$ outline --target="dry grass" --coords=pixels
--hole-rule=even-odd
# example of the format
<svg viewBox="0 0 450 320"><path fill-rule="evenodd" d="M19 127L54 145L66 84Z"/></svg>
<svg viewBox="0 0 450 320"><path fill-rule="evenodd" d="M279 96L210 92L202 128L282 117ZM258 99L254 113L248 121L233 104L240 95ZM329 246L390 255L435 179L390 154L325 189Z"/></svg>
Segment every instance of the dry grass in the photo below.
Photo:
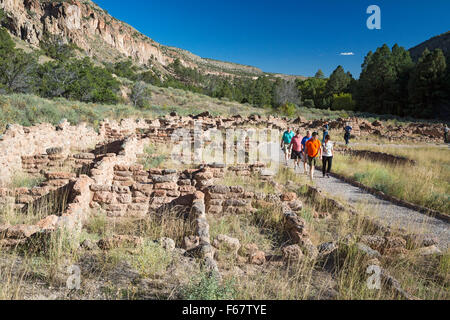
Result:
<svg viewBox="0 0 450 320"><path fill-rule="evenodd" d="M41 185L45 180L45 178L41 175L33 175L23 172L16 172L11 178L10 182L6 187L10 189L21 188L32 188Z"/></svg>
<svg viewBox="0 0 450 320"><path fill-rule="evenodd" d="M359 158L341 155L335 155L334 170L338 173L354 179L363 184L381 191L385 193L410 202L445 213L450 214L450 150L446 149L438 149L431 147L412 148L390 147L371 147L370 149L407 157L417 161L417 165L398 165L382 163Z"/></svg>
<svg viewBox="0 0 450 320"><path fill-rule="evenodd" d="M180 247L184 236L192 234L193 228L190 221L183 218L183 208L174 208L159 215L153 213L141 218L111 218L107 217L102 213L95 213L91 215L84 228L89 238L98 240L98 239L115 235L130 235L152 240L157 240L163 237L167 237L173 239L176 243Z"/></svg>

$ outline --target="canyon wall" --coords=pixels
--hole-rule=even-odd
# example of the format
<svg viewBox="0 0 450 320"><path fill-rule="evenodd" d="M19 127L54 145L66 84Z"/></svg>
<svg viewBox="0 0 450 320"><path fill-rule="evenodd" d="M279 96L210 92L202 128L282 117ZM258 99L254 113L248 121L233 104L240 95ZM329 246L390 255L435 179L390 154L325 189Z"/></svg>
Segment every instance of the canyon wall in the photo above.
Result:
<svg viewBox="0 0 450 320"><path fill-rule="evenodd" d="M82 49L90 56L100 61L114 61L118 58L130 57L140 64L156 66L166 66L179 57L183 65L190 67L198 67L209 73L226 72L245 72L255 74L263 74L259 68L201 58L187 51L162 45L139 32L127 24L114 18L91 1L87 0L82 1L76 0L62 2L58 1L24 0L0 0L0 7L6 12L6 19L2 24L15 36L37 47L46 32L64 37Z"/></svg>

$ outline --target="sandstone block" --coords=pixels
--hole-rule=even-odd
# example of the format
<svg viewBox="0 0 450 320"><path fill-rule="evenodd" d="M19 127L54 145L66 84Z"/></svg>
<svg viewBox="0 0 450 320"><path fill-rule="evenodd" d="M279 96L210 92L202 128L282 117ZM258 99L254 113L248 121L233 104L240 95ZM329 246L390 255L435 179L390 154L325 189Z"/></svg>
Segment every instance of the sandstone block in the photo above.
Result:
<svg viewBox="0 0 450 320"><path fill-rule="evenodd" d="M169 183L156 183L154 186L155 189L170 190L178 190L178 185L176 183L172 182L167 182Z"/></svg>
<svg viewBox="0 0 450 320"><path fill-rule="evenodd" d="M165 197L167 192L164 190L155 190L152 195L152 197Z"/></svg>
<svg viewBox="0 0 450 320"><path fill-rule="evenodd" d="M182 244L182 248L188 251L193 249L197 247L198 246L200 242L200 238L197 236L190 236L188 237L184 237Z"/></svg>
<svg viewBox="0 0 450 320"><path fill-rule="evenodd" d="M136 247L140 245L142 245L143 241L142 238L133 236L125 235L115 235L112 237L99 240L97 244L100 249L105 250L110 250L114 248L125 247Z"/></svg>
<svg viewBox="0 0 450 320"><path fill-rule="evenodd" d="M169 197L176 198L180 196L182 194L179 191L175 190L170 190L168 191L167 192L167 196Z"/></svg>
<svg viewBox="0 0 450 320"><path fill-rule="evenodd" d="M175 242L174 240L169 238L163 237L158 240L158 242L161 246L164 249L168 251L174 251L176 247Z"/></svg>
<svg viewBox="0 0 450 320"><path fill-rule="evenodd" d="M209 206L208 209L208 213L211 214L218 214L222 213L223 209L223 207L221 206Z"/></svg>
<svg viewBox="0 0 450 320"><path fill-rule="evenodd" d="M303 253L300 247L296 244L288 246L282 248L283 259L290 262L297 261L301 260L303 257Z"/></svg>
<svg viewBox="0 0 450 320"><path fill-rule="evenodd" d="M116 198L119 203L124 204L128 204L132 202L132 199L131 194L118 194Z"/></svg>
<svg viewBox="0 0 450 320"><path fill-rule="evenodd" d="M184 185L179 187L179 191L185 193L195 193L197 189L193 186L188 185Z"/></svg>
<svg viewBox="0 0 450 320"><path fill-rule="evenodd" d="M285 202L288 202L292 201L297 200L297 194L293 192L288 192L283 194L281 200Z"/></svg>
<svg viewBox="0 0 450 320"><path fill-rule="evenodd" d="M115 197L114 193L110 192L102 191L99 191L95 192L93 197L93 201L101 203L110 204L114 203L115 199Z"/></svg>
<svg viewBox="0 0 450 320"><path fill-rule="evenodd" d="M233 254L233 255L237 255L238 251L241 247L239 239L230 237L231 236L223 235L218 235L215 239L213 243L214 246L219 249L227 251Z"/></svg>
<svg viewBox="0 0 450 320"><path fill-rule="evenodd" d="M40 230L39 226L33 225L15 225L17 226L12 226L8 228L6 233L6 237L12 239L23 239L28 238Z"/></svg>
<svg viewBox="0 0 450 320"><path fill-rule="evenodd" d="M249 263L252 264L259 265L263 265L266 261L265 253L262 251L258 250L250 254L249 259Z"/></svg>

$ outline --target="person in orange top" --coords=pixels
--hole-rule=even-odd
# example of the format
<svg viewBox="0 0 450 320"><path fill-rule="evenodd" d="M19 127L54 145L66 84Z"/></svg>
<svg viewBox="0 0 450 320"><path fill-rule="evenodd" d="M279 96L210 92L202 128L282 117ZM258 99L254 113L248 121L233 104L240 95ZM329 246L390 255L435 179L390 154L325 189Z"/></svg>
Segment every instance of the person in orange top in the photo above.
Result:
<svg viewBox="0 0 450 320"><path fill-rule="evenodd" d="M311 139L306 143L306 147L307 153L308 163L310 167L310 176L311 180L313 180L315 167L317 163L322 157L321 143L318 138L318 133L314 132Z"/></svg>

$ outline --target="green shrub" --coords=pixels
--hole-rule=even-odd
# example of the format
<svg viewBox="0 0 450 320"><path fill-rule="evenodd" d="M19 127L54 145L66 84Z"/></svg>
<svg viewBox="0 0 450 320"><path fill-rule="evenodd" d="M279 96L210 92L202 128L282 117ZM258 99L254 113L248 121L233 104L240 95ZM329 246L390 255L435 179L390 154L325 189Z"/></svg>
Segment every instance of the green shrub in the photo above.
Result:
<svg viewBox="0 0 450 320"><path fill-rule="evenodd" d="M184 300L232 300L236 297L236 292L233 281L226 281L221 284L217 277L210 275L204 272L200 277L191 282L180 291Z"/></svg>
<svg viewBox="0 0 450 320"><path fill-rule="evenodd" d="M46 63L40 67L38 75L40 79L38 88L38 92L41 96L50 98L57 97L63 97L72 100L76 100L85 102L108 103L115 104L119 101L117 93L120 83L112 75L109 71L101 67L95 66L89 58L80 59L63 62L59 61Z"/></svg>
<svg viewBox="0 0 450 320"><path fill-rule="evenodd" d="M125 78L132 80L135 80L138 69L133 63L134 62L130 59L129 59L117 62L113 65L114 64L108 64L106 68L110 72L115 74L120 77Z"/></svg>
<svg viewBox="0 0 450 320"><path fill-rule="evenodd" d="M78 47L74 44L70 43L66 43L63 38L63 37L56 35L45 34L43 39L40 43L40 47L44 53L46 55L56 60L61 61L66 61L74 56L74 50Z"/></svg>
<svg viewBox="0 0 450 320"><path fill-rule="evenodd" d="M303 107L309 108L313 108L315 107L314 100L310 99L305 99L303 105L305 106Z"/></svg>
<svg viewBox="0 0 450 320"><path fill-rule="evenodd" d="M290 103L286 103L279 107L279 111L280 113L289 117L290 117L294 116L297 110L296 106L294 104Z"/></svg>
<svg viewBox="0 0 450 320"><path fill-rule="evenodd" d="M352 95L348 93L342 93L338 94L334 94L333 97L332 110L355 110L356 105L354 101L353 100Z"/></svg>

